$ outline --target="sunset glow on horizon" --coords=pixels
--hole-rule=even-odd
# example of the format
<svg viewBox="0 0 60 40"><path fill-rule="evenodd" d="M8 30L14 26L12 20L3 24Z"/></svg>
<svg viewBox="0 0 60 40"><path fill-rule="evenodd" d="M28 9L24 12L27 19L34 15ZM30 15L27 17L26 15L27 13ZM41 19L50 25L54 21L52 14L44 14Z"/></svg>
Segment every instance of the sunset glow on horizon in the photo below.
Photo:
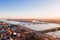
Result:
<svg viewBox="0 0 60 40"><path fill-rule="evenodd" d="M0 0L0 18L19 18L17 19L22 18L37 18L35 19L44 18L60 18L60 0Z"/></svg>

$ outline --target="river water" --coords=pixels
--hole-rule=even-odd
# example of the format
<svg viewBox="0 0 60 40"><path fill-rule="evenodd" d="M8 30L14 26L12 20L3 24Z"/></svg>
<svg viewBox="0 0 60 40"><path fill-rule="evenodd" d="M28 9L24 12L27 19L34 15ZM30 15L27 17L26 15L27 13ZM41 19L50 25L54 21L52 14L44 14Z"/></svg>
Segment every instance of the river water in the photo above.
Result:
<svg viewBox="0 0 60 40"><path fill-rule="evenodd" d="M14 24L19 25L17 24L22 25L33 30L40 31L53 28L60 27L60 24L50 23L44 23L40 24L42 23L36 24L28 22L23 22L11 21L6 21L7 23Z"/></svg>
<svg viewBox="0 0 60 40"><path fill-rule="evenodd" d="M46 34L58 37L59 39L60 37L60 29L59 31L51 32L46 33Z"/></svg>

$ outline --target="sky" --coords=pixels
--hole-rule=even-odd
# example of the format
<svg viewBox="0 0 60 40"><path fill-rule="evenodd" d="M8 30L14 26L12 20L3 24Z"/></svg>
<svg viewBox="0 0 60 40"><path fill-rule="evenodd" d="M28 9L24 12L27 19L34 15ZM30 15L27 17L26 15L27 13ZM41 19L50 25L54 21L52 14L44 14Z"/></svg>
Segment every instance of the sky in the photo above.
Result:
<svg viewBox="0 0 60 40"><path fill-rule="evenodd" d="M0 0L0 19L1 17L4 18L60 18L60 0Z"/></svg>

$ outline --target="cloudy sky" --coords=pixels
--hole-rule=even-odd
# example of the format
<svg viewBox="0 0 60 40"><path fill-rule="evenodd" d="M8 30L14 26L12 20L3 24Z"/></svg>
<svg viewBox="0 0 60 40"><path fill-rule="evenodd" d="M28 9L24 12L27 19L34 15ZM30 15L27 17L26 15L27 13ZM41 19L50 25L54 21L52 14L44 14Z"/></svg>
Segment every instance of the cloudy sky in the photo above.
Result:
<svg viewBox="0 0 60 40"><path fill-rule="evenodd" d="M17 17L24 18L60 18L60 0L0 0L0 17L7 18L9 17L14 18L19 18Z"/></svg>

